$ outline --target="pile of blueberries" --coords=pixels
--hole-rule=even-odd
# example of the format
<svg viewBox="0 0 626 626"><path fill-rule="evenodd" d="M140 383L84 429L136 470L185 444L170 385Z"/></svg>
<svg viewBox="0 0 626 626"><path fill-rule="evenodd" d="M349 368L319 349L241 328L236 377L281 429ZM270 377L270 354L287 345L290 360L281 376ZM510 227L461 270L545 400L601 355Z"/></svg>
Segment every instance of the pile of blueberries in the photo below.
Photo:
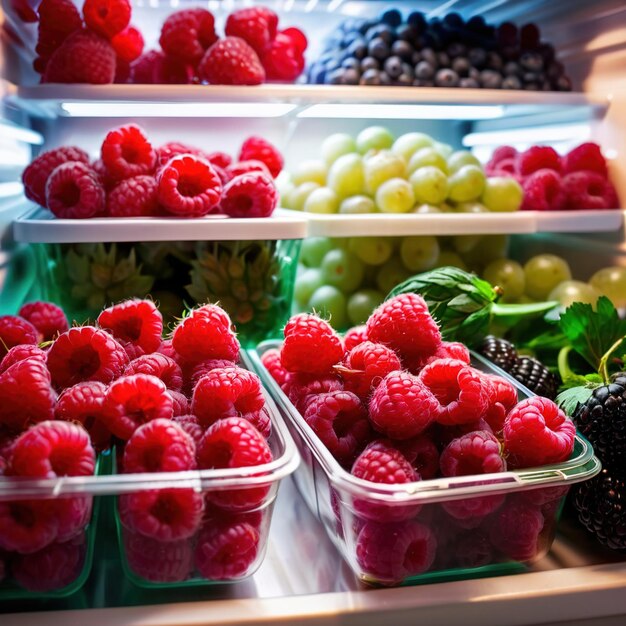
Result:
<svg viewBox="0 0 626 626"><path fill-rule="evenodd" d="M378 19L349 19L343 22L329 38L323 53L307 70L307 82L317 84L418 86L423 87L514 89L553 91L571 91L572 86L563 66L556 58L553 45L541 41L539 28L531 22L519 28L511 22L505 22L496 27L486 23L483 17L477 15L465 20L458 13L451 13L442 18L426 19L421 12L410 12L405 22L399 10L386 10Z"/></svg>

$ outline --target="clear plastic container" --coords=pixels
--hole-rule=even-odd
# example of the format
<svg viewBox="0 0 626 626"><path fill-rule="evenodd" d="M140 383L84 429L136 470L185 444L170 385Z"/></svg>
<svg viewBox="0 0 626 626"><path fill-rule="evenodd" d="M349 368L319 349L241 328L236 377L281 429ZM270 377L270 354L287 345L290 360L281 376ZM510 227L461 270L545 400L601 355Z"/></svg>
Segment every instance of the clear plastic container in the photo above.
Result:
<svg viewBox="0 0 626 626"><path fill-rule="evenodd" d="M551 546L560 509L570 486L594 476L601 470L590 443L577 434L573 455L568 461L556 465L485 475L434 479L398 485L376 484L353 477L335 460L262 365L260 355L268 349L278 347L278 342L265 342L247 355L285 415L303 460L302 466L294 478L311 511L318 516L329 536L355 574L364 582L376 585L414 584L501 574L523 570L525 565L543 556ZM504 376L516 386L520 400L533 394L478 355L472 355L474 368Z"/></svg>

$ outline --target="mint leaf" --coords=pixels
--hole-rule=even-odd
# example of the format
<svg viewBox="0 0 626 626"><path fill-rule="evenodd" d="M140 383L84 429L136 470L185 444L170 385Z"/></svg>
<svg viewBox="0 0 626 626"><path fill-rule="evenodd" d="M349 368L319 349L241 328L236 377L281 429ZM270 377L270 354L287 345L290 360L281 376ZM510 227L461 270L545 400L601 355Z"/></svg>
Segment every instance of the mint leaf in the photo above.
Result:
<svg viewBox="0 0 626 626"><path fill-rule="evenodd" d="M577 386L567 389L559 394L556 399L556 402L565 413L570 416L573 415L579 404L584 404L591 396L594 390L598 385L590 384L586 386Z"/></svg>

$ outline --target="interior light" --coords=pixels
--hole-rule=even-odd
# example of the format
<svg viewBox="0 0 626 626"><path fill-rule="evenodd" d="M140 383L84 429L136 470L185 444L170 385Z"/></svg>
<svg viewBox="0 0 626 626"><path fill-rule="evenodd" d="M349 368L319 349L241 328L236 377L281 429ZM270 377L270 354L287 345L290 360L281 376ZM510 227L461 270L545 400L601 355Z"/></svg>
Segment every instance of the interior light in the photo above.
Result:
<svg viewBox="0 0 626 626"><path fill-rule="evenodd" d="M514 130L504 130L469 133L463 139L463 145L467 147L490 145L498 145L522 142L526 144L541 143L575 140L580 143L589 138L592 130L588 124L569 124L567 125L557 125L519 128Z"/></svg>
<svg viewBox="0 0 626 626"><path fill-rule="evenodd" d="M298 113L298 117L305 118L356 118L360 119L377 118L403 119L458 120L478 120L498 118L504 116L504 107L500 105L444 105L390 104L318 104L309 107Z"/></svg>
<svg viewBox="0 0 626 626"><path fill-rule="evenodd" d="M0 198L4 198L16 196L23 192L23 185L18 182L7 182L3 183L0 183Z"/></svg>
<svg viewBox="0 0 626 626"><path fill-rule="evenodd" d="M8 139L8 138L33 145L43 145L43 136L39 133L33 130L27 128L21 127L4 120L0 120L0 130L3 139Z"/></svg>
<svg viewBox="0 0 626 626"><path fill-rule="evenodd" d="M344 1L345 0L331 0L328 5L327 8L327 12L332 13L334 13Z"/></svg>

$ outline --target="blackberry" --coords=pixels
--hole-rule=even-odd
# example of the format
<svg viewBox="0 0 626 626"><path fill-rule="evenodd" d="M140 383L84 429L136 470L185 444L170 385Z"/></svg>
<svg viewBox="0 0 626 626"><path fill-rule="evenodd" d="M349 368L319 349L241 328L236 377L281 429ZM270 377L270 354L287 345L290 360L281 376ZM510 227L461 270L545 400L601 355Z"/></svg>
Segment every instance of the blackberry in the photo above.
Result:
<svg viewBox="0 0 626 626"><path fill-rule="evenodd" d="M518 358L509 373L530 390L538 395L554 400L557 396L559 384L559 379L544 365L539 361L531 357L523 356Z"/></svg>
<svg viewBox="0 0 626 626"><path fill-rule="evenodd" d="M478 349L480 353L506 372L510 371L518 359L518 354L513 344L506 340L491 335L487 335Z"/></svg>

